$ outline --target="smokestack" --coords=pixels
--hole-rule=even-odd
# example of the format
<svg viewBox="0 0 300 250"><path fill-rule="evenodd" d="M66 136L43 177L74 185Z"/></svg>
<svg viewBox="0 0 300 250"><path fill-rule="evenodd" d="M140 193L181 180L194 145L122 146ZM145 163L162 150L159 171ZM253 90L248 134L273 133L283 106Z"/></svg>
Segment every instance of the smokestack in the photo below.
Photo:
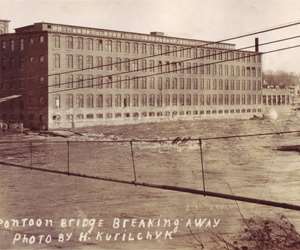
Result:
<svg viewBox="0 0 300 250"><path fill-rule="evenodd" d="M259 50L259 38L255 38L255 52L257 52L258 54Z"/></svg>

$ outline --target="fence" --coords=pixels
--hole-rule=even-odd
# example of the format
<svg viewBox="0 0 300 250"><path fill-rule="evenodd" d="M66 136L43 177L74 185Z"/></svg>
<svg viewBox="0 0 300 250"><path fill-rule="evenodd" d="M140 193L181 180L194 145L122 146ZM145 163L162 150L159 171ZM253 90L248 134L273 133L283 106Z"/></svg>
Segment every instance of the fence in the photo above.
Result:
<svg viewBox="0 0 300 250"><path fill-rule="evenodd" d="M278 161L285 161L288 153L292 159L287 171L293 171L298 156L290 153L273 150L284 144L300 141L296 135L299 131L285 131L280 132L205 138L180 138L159 140L155 139L139 140L129 140L75 141L0 141L0 147L1 151L0 155L1 165L28 169L113 182L184 192L237 200L292 209L300 211L300 206L267 200L263 198L269 197L266 192L265 184L282 191L287 191L288 176L291 180L298 179L296 172L291 178L291 173L286 177L282 174L285 170L280 165L272 164L275 154ZM231 186L231 190L226 188L227 183ZM280 181L272 183L275 179Z"/></svg>

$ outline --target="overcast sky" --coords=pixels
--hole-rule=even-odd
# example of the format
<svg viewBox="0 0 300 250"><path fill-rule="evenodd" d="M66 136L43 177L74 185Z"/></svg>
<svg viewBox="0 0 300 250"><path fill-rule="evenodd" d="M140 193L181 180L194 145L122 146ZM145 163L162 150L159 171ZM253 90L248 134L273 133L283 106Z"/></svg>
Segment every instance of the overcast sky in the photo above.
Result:
<svg viewBox="0 0 300 250"><path fill-rule="evenodd" d="M11 32L14 28L42 21L118 30L146 33L153 31L161 31L168 35L206 40L219 40L295 21L300 21L300 0L0 0L0 19L11 19ZM300 73L300 48L289 51L272 54L264 56L264 70L285 70ZM259 36L261 42L266 42L290 36L300 35L300 25L291 28L278 31ZM300 39L272 46L261 47L261 51L266 51L276 48L300 44ZM253 45L254 36L247 39L231 41L238 47Z"/></svg>

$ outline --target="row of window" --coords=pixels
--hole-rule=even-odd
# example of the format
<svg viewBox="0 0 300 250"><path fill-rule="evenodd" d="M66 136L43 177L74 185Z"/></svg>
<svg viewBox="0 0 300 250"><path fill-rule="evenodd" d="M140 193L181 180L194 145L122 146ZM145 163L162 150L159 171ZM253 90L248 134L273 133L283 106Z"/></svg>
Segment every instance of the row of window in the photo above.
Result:
<svg viewBox="0 0 300 250"><path fill-rule="evenodd" d="M37 57L32 56L25 58L27 57L20 57L14 58L16 57L5 58L1 58L0 62L0 66L2 70L14 70L17 68L24 69L26 63L41 63L41 64L45 62L45 56L42 55Z"/></svg>
<svg viewBox="0 0 300 250"><path fill-rule="evenodd" d="M226 109L224 110L197 110L179 111L151 112L141 112L127 113L129 112L122 113L116 112L118 113L96 113L98 114L89 113L85 115L80 113L75 115L71 114L67 114L65 118L66 120L70 121L88 119L102 119L125 118L130 118L130 117L134 118L157 117L175 117L179 115L181 116L198 115L214 115L218 114L219 115L226 114L253 113L261 112L261 109L232 109L230 110ZM61 115L57 114L52 116L52 120L58 121L62 120L62 119Z"/></svg>
<svg viewBox="0 0 300 250"><path fill-rule="evenodd" d="M123 77L118 76L110 77L87 75L73 75L71 74L66 77L64 82L61 81L61 75L55 75L51 86L58 88L62 87L65 88L81 88L85 87L92 88L101 88L132 89L156 89L160 90L167 89L184 89L217 90L261 90L261 80L236 80L220 79L186 78L152 77L148 78L144 77L131 77L127 76ZM43 77L39 80L43 83L44 79ZM1 82L0 87L1 89Z"/></svg>
<svg viewBox="0 0 300 250"><path fill-rule="evenodd" d="M45 41L45 37L42 35L38 37L31 37L27 39L24 38L16 39L2 40L1 42L1 46L0 48L3 50L9 49L10 51L14 51L18 49L21 51L23 51L24 50L26 45L29 46L31 46L38 42L40 43L44 43Z"/></svg>
<svg viewBox="0 0 300 250"><path fill-rule="evenodd" d="M120 53L128 53L150 55L163 55L177 57L185 57L189 58L196 57L205 57L212 60L231 60L235 59L239 61L256 63L257 62L261 62L261 56L257 54L250 53L238 51L226 51L213 49L195 48L171 45L154 44L115 40L98 39L78 37L69 36L63 37L59 35L55 35L53 38L53 42L54 48L58 49L62 48L67 49L71 49L84 50L93 51L91 50L102 51Z"/></svg>
<svg viewBox="0 0 300 250"><path fill-rule="evenodd" d="M261 95L231 94L210 94L206 95L200 94L164 94L166 95L158 94L159 95L151 94L141 94L143 95L135 94L130 95L128 94L123 95L119 94L114 95L110 94L105 95L101 94L97 95L89 94L85 96L82 94L72 95L74 94L66 94L64 97L65 105L62 105L61 99L61 95L57 94L54 97L54 108L58 109L61 108L85 108L122 107L124 108L129 107L144 107L149 106L156 107L169 106L214 105L250 105L261 104Z"/></svg>
<svg viewBox="0 0 300 250"><path fill-rule="evenodd" d="M94 68L111 71L111 70L120 71L133 71L154 72L198 74L206 74L232 76L236 76L261 77L261 67L253 67L238 66L218 64L210 64L210 65L194 62L195 63L187 62L175 62L156 60L131 60L127 58L122 59L119 57L114 58L110 57L94 56L90 55L85 57L82 55L75 55L71 54L65 55L64 62L62 65L62 55L58 54L54 54L53 63L54 68L58 69L60 68L75 69Z"/></svg>
<svg viewBox="0 0 300 250"><path fill-rule="evenodd" d="M60 75L55 76L50 86L55 88L59 88L63 87L64 89L73 88L96 88L103 89L101 88L110 89L149 89L168 90L175 89L214 90L253 90L251 91L261 90L261 80L237 80L201 78L173 78L165 77L167 78L159 77L157 78L153 77L149 78L129 77L130 76L122 77L117 76L115 77L108 77L88 75L81 75L83 74L75 75L71 74L66 76L63 82ZM0 89L19 89L24 87L24 81L8 81L4 80L0 81ZM45 80L45 77L39 77L40 84L44 84Z"/></svg>
<svg viewBox="0 0 300 250"><path fill-rule="evenodd" d="M291 100L289 95L263 95L262 97L262 101L264 105L289 105Z"/></svg>

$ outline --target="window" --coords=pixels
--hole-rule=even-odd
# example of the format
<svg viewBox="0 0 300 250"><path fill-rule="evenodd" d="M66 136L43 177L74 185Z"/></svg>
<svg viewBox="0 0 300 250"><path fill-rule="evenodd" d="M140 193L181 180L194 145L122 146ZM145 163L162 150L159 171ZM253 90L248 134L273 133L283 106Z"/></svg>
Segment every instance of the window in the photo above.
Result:
<svg viewBox="0 0 300 250"><path fill-rule="evenodd" d="M54 98L54 108L58 109L59 107L60 109L60 95L55 95Z"/></svg>
<svg viewBox="0 0 300 250"><path fill-rule="evenodd" d="M114 65L116 70L119 71L121 71L121 59L122 58L118 57L116 59L116 64Z"/></svg>
<svg viewBox="0 0 300 250"><path fill-rule="evenodd" d="M97 75L97 87L99 88L103 88L103 76L99 75L98 77Z"/></svg>
<svg viewBox="0 0 300 250"><path fill-rule="evenodd" d="M83 69L84 65L83 64L83 56L82 55L78 55L77 58L77 65L79 69Z"/></svg>
<svg viewBox="0 0 300 250"><path fill-rule="evenodd" d="M14 51L15 49L15 44L14 40L11 40L10 43L11 51Z"/></svg>
<svg viewBox="0 0 300 250"><path fill-rule="evenodd" d="M93 39L89 38L87 40L87 50L93 50Z"/></svg>
<svg viewBox="0 0 300 250"><path fill-rule="evenodd" d="M150 46L150 55L154 55L154 45L152 43Z"/></svg>
<svg viewBox="0 0 300 250"><path fill-rule="evenodd" d="M83 108L84 106L84 98L83 94L77 94L76 99L76 103L78 108Z"/></svg>
<svg viewBox="0 0 300 250"><path fill-rule="evenodd" d="M235 104L235 96L236 95L232 94L230 96L230 104L233 105Z"/></svg>
<svg viewBox="0 0 300 250"><path fill-rule="evenodd" d="M54 75L54 87L59 88L60 88L60 85L61 79L60 75Z"/></svg>
<svg viewBox="0 0 300 250"><path fill-rule="evenodd" d="M217 80L215 78L213 81L213 90L217 90Z"/></svg>
<svg viewBox="0 0 300 250"><path fill-rule="evenodd" d="M24 50L24 39L20 39L20 49L21 51Z"/></svg>
<svg viewBox="0 0 300 250"><path fill-rule="evenodd" d="M77 78L77 87L79 88L83 88L83 75L78 75Z"/></svg>
<svg viewBox="0 0 300 250"><path fill-rule="evenodd" d="M155 63L154 60L150 60L149 63L149 68L148 68L150 72L155 72L155 67L154 69L155 65L154 67Z"/></svg>
<svg viewBox="0 0 300 250"><path fill-rule="evenodd" d="M101 108L103 108L103 95L98 95L96 101L96 107Z"/></svg>
<svg viewBox="0 0 300 250"><path fill-rule="evenodd" d="M218 99L218 103L219 105L223 105L223 94L219 94Z"/></svg>
<svg viewBox="0 0 300 250"><path fill-rule="evenodd" d="M44 43L44 36L40 36L40 40L39 38L40 42L40 43Z"/></svg>
<svg viewBox="0 0 300 250"><path fill-rule="evenodd" d="M106 58L107 70L112 70L112 58L111 57L108 57Z"/></svg>
<svg viewBox="0 0 300 250"><path fill-rule="evenodd" d="M69 36L66 37L67 48L69 49L73 49L73 37Z"/></svg>
<svg viewBox="0 0 300 250"><path fill-rule="evenodd" d="M129 89L130 87L130 77L126 76L125 77L125 82L124 87L125 89Z"/></svg>
<svg viewBox="0 0 300 250"><path fill-rule="evenodd" d="M108 52L112 52L112 41L111 40L107 40L106 43L106 48Z"/></svg>
<svg viewBox="0 0 300 250"><path fill-rule="evenodd" d="M157 50L158 54L162 54L162 45L158 45Z"/></svg>
<svg viewBox="0 0 300 250"><path fill-rule="evenodd" d="M94 118L94 114L87 114L86 117L88 119L93 119Z"/></svg>
<svg viewBox="0 0 300 250"><path fill-rule="evenodd" d="M86 81L87 79L86 83L87 81L87 87L88 87L92 88L93 86L93 75L88 75Z"/></svg>
<svg viewBox="0 0 300 250"><path fill-rule="evenodd" d="M209 94L207 95L206 96L206 103L207 105L211 105L211 95Z"/></svg>
<svg viewBox="0 0 300 250"><path fill-rule="evenodd" d="M131 43L127 42L125 44L125 53L130 53L130 44Z"/></svg>
<svg viewBox="0 0 300 250"><path fill-rule="evenodd" d="M172 97L172 104L173 106L177 106L177 94L173 94Z"/></svg>
<svg viewBox="0 0 300 250"><path fill-rule="evenodd" d="M166 106L170 106L170 96L171 95L167 94L165 96L165 101L164 101Z"/></svg>
<svg viewBox="0 0 300 250"><path fill-rule="evenodd" d="M200 101L200 105L204 105L204 95L202 93L199 97Z"/></svg>
<svg viewBox="0 0 300 250"><path fill-rule="evenodd" d="M147 44L142 44L142 52L143 54L147 54Z"/></svg>
<svg viewBox="0 0 300 250"><path fill-rule="evenodd" d="M179 97L179 102L180 106L184 106L185 103L184 94L180 94Z"/></svg>
<svg viewBox="0 0 300 250"><path fill-rule="evenodd" d="M69 108L73 108L73 94L67 94L66 101L66 107Z"/></svg>
<svg viewBox="0 0 300 250"><path fill-rule="evenodd" d="M149 97L149 106L155 106L155 98L154 94L150 94Z"/></svg>
<svg viewBox="0 0 300 250"><path fill-rule="evenodd" d="M187 78L186 87L186 89L191 89L191 78Z"/></svg>
<svg viewBox="0 0 300 250"><path fill-rule="evenodd" d="M133 107L138 107L139 105L139 95L138 94L134 94L133 97Z"/></svg>
<svg viewBox="0 0 300 250"><path fill-rule="evenodd" d="M6 49L6 41L2 41L1 47L3 48L1 49Z"/></svg>
<svg viewBox="0 0 300 250"><path fill-rule="evenodd" d="M122 95L118 94L116 95L115 96L115 106L117 107L121 107L122 105L122 101L121 96Z"/></svg>
<svg viewBox="0 0 300 250"><path fill-rule="evenodd" d="M56 35L55 37L54 35L54 48L60 48L60 36Z"/></svg>
<svg viewBox="0 0 300 250"><path fill-rule="evenodd" d="M54 67L56 68L60 68L60 54L54 54Z"/></svg>
<svg viewBox="0 0 300 250"><path fill-rule="evenodd" d="M87 62L86 67L89 68L93 68L93 56L89 55L88 57L87 55L86 62Z"/></svg>
<svg viewBox="0 0 300 250"><path fill-rule="evenodd" d="M177 78L173 78L172 83L172 89L177 89L178 85L177 87Z"/></svg>
<svg viewBox="0 0 300 250"><path fill-rule="evenodd" d="M133 46L133 53L138 54L139 52L139 44L138 43L134 43Z"/></svg>
<svg viewBox="0 0 300 250"><path fill-rule="evenodd" d="M143 106L147 106L147 95L145 94L142 95L142 100L140 101L142 101L141 105Z"/></svg>
<svg viewBox="0 0 300 250"><path fill-rule="evenodd" d="M184 78L180 78L180 89L184 89L185 79Z"/></svg>
<svg viewBox="0 0 300 250"><path fill-rule="evenodd" d="M83 38L82 37L78 37L77 40L77 49L83 50L84 47L83 42Z"/></svg>
<svg viewBox="0 0 300 250"><path fill-rule="evenodd" d="M67 80L67 87L69 88L73 88L73 75L68 75Z"/></svg>
<svg viewBox="0 0 300 250"><path fill-rule="evenodd" d="M213 94L212 97L212 103L213 105L217 105L217 101L218 95L217 94Z"/></svg>
<svg viewBox="0 0 300 250"><path fill-rule="evenodd" d="M165 81L165 89L170 89L170 78L167 77Z"/></svg>
<svg viewBox="0 0 300 250"><path fill-rule="evenodd" d="M152 77L150 79L150 89L155 89L155 79L156 78Z"/></svg>
<svg viewBox="0 0 300 250"><path fill-rule="evenodd" d="M147 89L147 77L146 79L145 77L141 79L141 88L143 89Z"/></svg>
<svg viewBox="0 0 300 250"><path fill-rule="evenodd" d="M103 41L101 39L97 39L96 42L96 49L102 51L103 49Z"/></svg>
<svg viewBox="0 0 300 250"><path fill-rule="evenodd" d="M198 96L199 95L195 94L193 96L193 105L198 105Z"/></svg>
<svg viewBox="0 0 300 250"><path fill-rule="evenodd" d="M188 94L186 96L186 105L190 106L191 104L191 96L192 95Z"/></svg>
<svg viewBox="0 0 300 250"><path fill-rule="evenodd" d="M162 90L162 77L159 77L158 80L158 89L161 90Z"/></svg>
<svg viewBox="0 0 300 250"><path fill-rule="evenodd" d="M94 107L94 103L93 96L92 94L88 94L87 97L87 108L93 108Z"/></svg>
<svg viewBox="0 0 300 250"><path fill-rule="evenodd" d="M225 94L224 103L225 105L229 105L229 95L227 94Z"/></svg>
<svg viewBox="0 0 300 250"><path fill-rule="evenodd" d="M101 56L97 56L96 59L96 67L101 70L103 69L103 58Z"/></svg>
<svg viewBox="0 0 300 250"><path fill-rule="evenodd" d="M130 95L126 94L128 95L125 95L123 102L124 107L130 107Z"/></svg>
<svg viewBox="0 0 300 250"><path fill-rule="evenodd" d="M121 45L121 41L116 41L115 44L115 52L121 52L122 50L121 51L122 46Z"/></svg>
<svg viewBox="0 0 300 250"><path fill-rule="evenodd" d="M138 77L134 77L133 80L133 88L135 89L139 89L139 81Z"/></svg>
<svg viewBox="0 0 300 250"><path fill-rule="evenodd" d="M45 78L44 77L40 77L40 82L41 84L44 83Z"/></svg>
<svg viewBox="0 0 300 250"><path fill-rule="evenodd" d="M160 94L158 95L157 96L157 106L160 107L162 106L162 95Z"/></svg>
<svg viewBox="0 0 300 250"><path fill-rule="evenodd" d="M66 56L67 58L67 68L71 69L72 67L73 69L73 55L68 55Z"/></svg>
<svg viewBox="0 0 300 250"><path fill-rule="evenodd" d="M106 107L112 107L112 96L113 95L110 94L106 95Z"/></svg>

